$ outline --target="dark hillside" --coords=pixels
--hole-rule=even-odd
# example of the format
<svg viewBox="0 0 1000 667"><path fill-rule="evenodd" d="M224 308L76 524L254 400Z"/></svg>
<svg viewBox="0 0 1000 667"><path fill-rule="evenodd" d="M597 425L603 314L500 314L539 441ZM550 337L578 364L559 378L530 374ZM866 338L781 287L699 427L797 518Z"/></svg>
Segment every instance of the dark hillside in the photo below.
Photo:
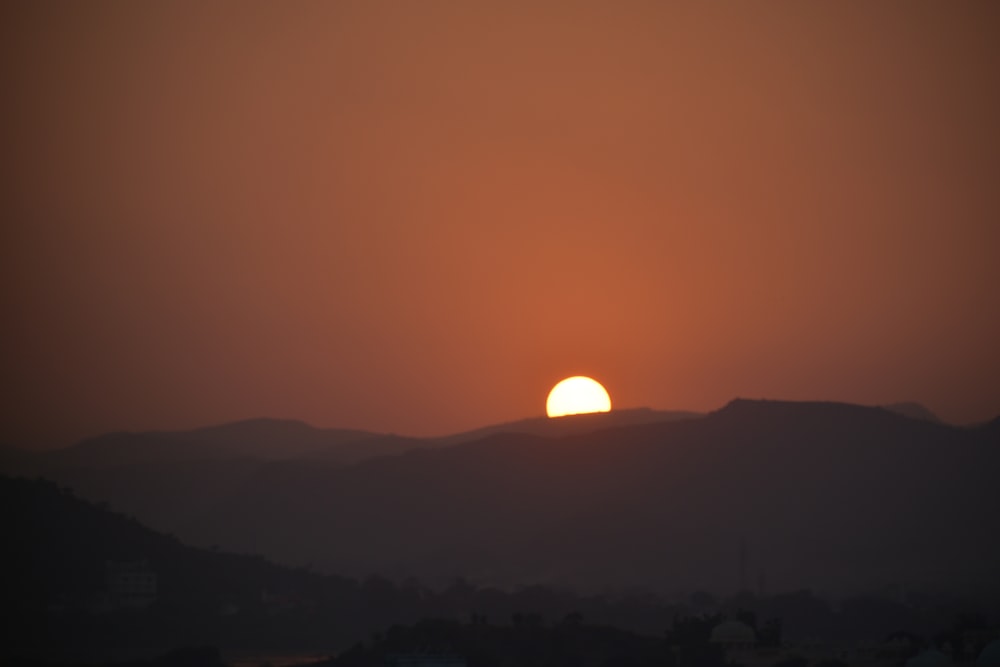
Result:
<svg viewBox="0 0 1000 667"><path fill-rule="evenodd" d="M414 450L341 467L300 460L265 463L201 463L56 471L59 479L90 498L104 500L194 544L262 554L292 565L311 564L325 571L364 576L372 572L442 584L458 576L501 587L546 583L595 590L643 585L666 591L702 589L725 593L762 584L774 591L810 588L846 593L894 585L975 590L1000 586L993 563L1000 562L1000 537L988 527L1000 503L994 472L1000 468L1000 442L994 425L968 429L908 418L887 409L841 404L738 400L702 418L625 425L552 438L503 432L457 446ZM740 543L747 545L748 558L740 575Z"/></svg>

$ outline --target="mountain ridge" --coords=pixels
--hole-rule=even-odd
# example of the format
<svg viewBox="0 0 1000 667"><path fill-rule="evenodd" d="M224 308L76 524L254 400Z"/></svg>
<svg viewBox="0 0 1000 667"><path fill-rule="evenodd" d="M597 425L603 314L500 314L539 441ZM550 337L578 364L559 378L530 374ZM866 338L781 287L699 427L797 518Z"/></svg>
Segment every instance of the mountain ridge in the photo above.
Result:
<svg viewBox="0 0 1000 667"><path fill-rule="evenodd" d="M441 436L417 437L348 428L319 428L300 420L262 417L239 420L185 430L119 431L86 438L65 448L36 452L5 444L0 461L6 464L34 459L57 465L103 467L147 463L248 458L272 461L309 457L328 463L351 464L367 458L398 454L411 449L445 447L472 441L497 433L529 433L546 437L557 437L626 425L702 418L708 413L672 410L668 411L643 407L614 410L610 412L550 418L541 415ZM876 406L909 418L940 424L946 424L920 403L905 402ZM823 401L776 401L793 404L825 403ZM757 400L737 398L733 401Z"/></svg>
<svg viewBox="0 0 1000 667"><path fill-rule="evenodd" d="M742 538L752 543L756 566L774 586L855 589L890 583L937 581L961 587L997 583L989 563L1000 560L1000 541L984 529L991 511L1000 506L1000 493L992 479L1000 463L995 429L950 426L906 417L887 409L832 402L753 401L739 398L705 417L623 425L555 437L500 432L448 447L424 447L344 465L320 465L314 460L201 464L194 462L86 471L63 469L51 472L62 482L197 545L218 544L230 550L256 552L288 564L312 563L325 571L361 576L371 572L443 582L457 576L506 588L530 581L588 589L646 584L661 588L735 588L735 552Z"/></svg>
<svg viewBox="0 0 1000 667"><path fill-rule="evenodd" d="M372 457L398 454L412 449L446 447L471 441L496 433L507 432L556 436L582 432L611 425L697 418L701 413L636 408L591 415L576 415L566 418L533 417L438 437L415 437L353 429L315 427L303 421L287 419L255 418L178 431L113 432L86 439L62 449L37 452L11 449L11 453L1 458L10 461L35 460L47 465L107 468L126 465L248 458L269 461L310 458L329 464L351 464Z"/></svg>

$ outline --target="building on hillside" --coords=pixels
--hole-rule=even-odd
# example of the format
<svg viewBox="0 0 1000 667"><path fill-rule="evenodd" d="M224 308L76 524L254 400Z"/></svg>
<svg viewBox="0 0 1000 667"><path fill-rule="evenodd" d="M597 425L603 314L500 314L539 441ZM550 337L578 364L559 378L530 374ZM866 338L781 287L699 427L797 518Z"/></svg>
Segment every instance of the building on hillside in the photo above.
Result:
<svg viewBox="0 0 1000 667"><path fill-rule="evenodd" d="M106 575L107 591L110 605L115 608L127 608L138 609L146 607L153 603L156 599L158 591L158 580L157 575L146 560L138 561L106 561Z"/></svg>
<svg viewBox="0 0 1000 667"><path fill-rule="evenodd" d="M756 645L757 639L755 631L747 624L737 620L729 620L718 624L710 631L710 643L721 645L727 649L745 649L752 648Z"/></svg>
<svg viewBox="0 0 1000 667"><path fill-rule="evenodd" d="M727 663L744 665L751 667L770 663L773 656L773 651L766 651L760 655L756 649L757 639L755 630L744 622L737 620L728 620L720 623L710 630L709 642L723 649Z"/></svg>

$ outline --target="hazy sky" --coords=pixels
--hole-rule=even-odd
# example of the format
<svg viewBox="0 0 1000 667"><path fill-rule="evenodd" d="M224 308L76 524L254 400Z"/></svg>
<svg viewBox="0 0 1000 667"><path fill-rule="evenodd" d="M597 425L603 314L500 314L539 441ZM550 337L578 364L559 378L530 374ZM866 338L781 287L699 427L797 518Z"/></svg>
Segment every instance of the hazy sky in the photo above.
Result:
<svg viewBox="0 0 1000 667"><path fill-rule="evenodd" d="M735 396L879 403L919 400L948 420L968 423L1000 414L1000 2L943 2L364 2L5 2L0 12L3 165L1 441L49 447L105 431L190 427L255 416L301 418L313 423L429 436L542 413L548 388L565 375L589 374L605 383L616 406L713 410Z"/></svg>

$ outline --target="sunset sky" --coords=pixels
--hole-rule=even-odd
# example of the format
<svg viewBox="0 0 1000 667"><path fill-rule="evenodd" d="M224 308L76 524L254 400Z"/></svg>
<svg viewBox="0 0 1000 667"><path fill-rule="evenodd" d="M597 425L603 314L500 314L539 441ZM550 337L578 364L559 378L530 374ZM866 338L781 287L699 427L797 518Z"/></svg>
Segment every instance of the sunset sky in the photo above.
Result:
<svg viewBox="0 0 1000 667"><path fill-rule="evenodd" d="M303 419L313 424L433 436L544 413L547 390L566 375L589 374L605 384L616 407L711 410L736 397L836 400L872 404L917 400L950 422L969 423L1000 415L1000 3L992 2L364 2L5 2L0 10L3 157L1 442L32 447L60 446L107 431L187 428L259 416Z"/></svg>

